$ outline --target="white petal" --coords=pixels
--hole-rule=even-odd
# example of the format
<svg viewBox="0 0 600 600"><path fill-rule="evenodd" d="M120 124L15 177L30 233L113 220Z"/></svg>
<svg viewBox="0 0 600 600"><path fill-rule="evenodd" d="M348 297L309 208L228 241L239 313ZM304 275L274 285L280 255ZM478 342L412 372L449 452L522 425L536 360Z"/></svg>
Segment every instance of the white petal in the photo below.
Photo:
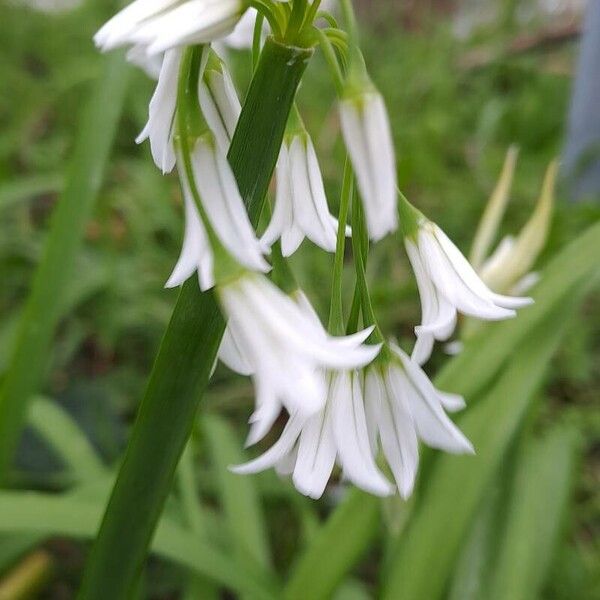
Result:
<svg viewBox="0 0 600 600"><path fill-rule="evenodd" d="M329 412L327 408L308 419L301 432L296 463L293 475L294 484L301 493L314 499L321 498L335 463L336 450Z"/></svg>
<svg viewBox="0 0 600 600"><path fill-rule="evenodd" d="M192 164L194 171L196 185L206 212L216 232L226 249L230 251L239 263L253 270L266 272L271 268L262 256L262 248L251 225L230 166L225 156L212 144L201 139L197 143L192 154Z"/></svg>
<svg viewBox="0 0 600 600"><path fill-rule="evenodd" d="M230 467L231 471L238 474L248 474L260 472L272 467L285 458L292 450L300 433L302 426L302 420L296 416L291 416L283 431L281 436L275 444L267 451L255 459L244 464Z"/></svg>
<svg viewBox="0 0 600 600"><path fill-rule="evenodd" d="M336 243L336 230L332 227L331 217L327 205L327 201L321 174L316 155L311 140L296 135L290 146L290 162L294 219L310 240L323 249L330 252L335 251Z"/></svg>
<svg viewBox="0 0 600 600"><path fill-rule="evenodd" d="M396 354L400 359L403 367L390 368L390 381L396 394L407 398L414 421L419 435L429 446L455 453L473 453L473 446L462 433L447 416L444 412L439 394L421 368L410 360L406 354L399 348L394 348Z"/></svg>
<svg viewBox="0 0 600 600"><path fill-rule="evenodd" d="M367 403L372 404L370 411L375 416L383 451L397 484L400 493L403 498L409 497L413 489L418 466L418 443L412 418L404 398L392 396L387 389L387 385L373 369L369 369L366 376L365 389L365 398Z"/></svg>
<svg viewBox="0 0 600 600"><path fill-rule="evenodd" d="M190 196L189 188L182 182L185 210L185 228L184 239L181 254L175 267L166 285L167 289L182 285L202 264L203 270L201 279L203 284L209 282L212 278L212 253L202 224L193 200Z"/></svg>
<svg viewBox="0 0 600 600"><path fill-rule="evenodd" d="M357 374L344 373L335 377L330 395L332 406L332 413L333 431L338 452L339 461L347 478L359 487L371 493L382 496L390 495L393 491L392 487L377 467L372 454L366 422L364 404L360 382Z"/></svg>
<svg viewBox="0 0 600 600"><path fill-rule="evenodd" d="M149 106L149 119L145 127L136 140L137 144L150 139L151 151L155 164L165 173L171 172L175 165L176 157L173 145L173 131L177 98L177 83L181 58L181 51L177 49L165 53L157 85Z"/></svg>
<svg viewBox="0 0 600 600"><path fill-rule="evenodd" d="M431 278L438 290L452 305L465 314L488 320L499 320L515 316L515 311L502 308L494 304L491 298L491 293L479 279L464 258L457 264L455 256L450 257L438 242L438 237L422 229L419 234L419 246L420 254ZM461 253L455 248L456 252Z"/></svg>
<svg viewBox="0 0 600 600"><path fill-rule="evenodd" d="M240 345L236 340L234 331L228 326L224 334L219 351L219 359L229 368L239 374L247 376L252 374L253 370L247 358L243 355L243 351Z"/></svg>

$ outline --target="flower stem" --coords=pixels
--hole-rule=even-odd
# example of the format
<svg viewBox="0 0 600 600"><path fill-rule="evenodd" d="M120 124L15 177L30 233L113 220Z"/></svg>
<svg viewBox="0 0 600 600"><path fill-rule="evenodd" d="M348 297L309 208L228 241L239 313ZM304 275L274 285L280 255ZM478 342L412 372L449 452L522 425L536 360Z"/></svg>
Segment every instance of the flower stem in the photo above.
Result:
<svg viewBox="0 0 600 600"><path fill-rule="evenodd" d="M343 334L344 327L342 285L344 261L346 242L346 227L351 199L354 187L353 172L348 160L346 158L338 219L338 226L332 283L332 289L329 320L329 331L334 334L339 335Z"/></svg>
<svg viewBox="0 0 600 600"><path fill-rule="evenodd" d="M385 339L378 325L372 305L366 277L366 261L365 257L368 250L368 239L365 226L363 209L361 202L355 201L353 205L352 226L353 230L352 235L352 240L358 290L359 289L364 326L374 326L374 330L371 336L373 340L381 343L385 343Z"/></svg>
<svg viewBox="0 0 600 600"><path fill-rule="evenodd" d="M126 452L98 535L88 560L79 598L86 600L125 600L130 598L140 574L154 530L171 487L175 470L192 428L194 418L208 382L225 327L214 293L200 293L196 279L192 278L182 287L171 321L163 339L134 425ZM278 155L290 109L312 51L283 45L270 38L266 42L234 135L228 157L252 221L256 224Z"/></svg>

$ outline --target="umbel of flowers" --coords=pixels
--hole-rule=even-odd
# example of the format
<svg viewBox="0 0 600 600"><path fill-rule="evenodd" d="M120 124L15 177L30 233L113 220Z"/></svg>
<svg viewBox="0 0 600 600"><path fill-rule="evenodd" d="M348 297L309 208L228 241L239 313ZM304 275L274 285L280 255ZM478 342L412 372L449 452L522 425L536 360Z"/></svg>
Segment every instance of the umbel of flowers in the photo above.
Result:
<svg viewBox="0 0 600 600"><path fill-rule="evenodd" d="M397 192L395 149L384 99L370 78L358 44L357 28L350 0L339 1L347 31L338 30L335 19L323 12L320 0L135 0L103 26L94 39L103 51L126 45L129 59L159 79L149 106L149 119L137 142L148 140L155 163L165 174L177 167L183 198L185 221L182 250L166 285L174 288L196 275L202 292L213 288L228 326L218 355L227 366L254 381L255 408L249 420L248 446L260 442L284 414L288 419L278 440L253 461L231 468L238 473L252 473L272 467L290 476L300 493L319 499L337 467L344 479L373 494L410 496L418 470L419 442L452 453L473 453L473 447L447 414L464 408L464 398L437 390L420 366L428 360L436 340L447 340L456 327L458 313L491 320L510 318L531 300L495 294L484 284L448 236ZM256 60L267 28L275 39L291 45L321 48L327 61L338 96L340 125L348 156L338 214L332 216L315 148L297 107L293 107L277 165L275 198L265 230L257 233L250 221L227 157L242 106L224 57L215 52L230 40L238 49L246 38ZM372 306L366 274L369 244L394 233L402 238L417 280L422 306L422 323L415 328L416 340L411 357L382 333ZM324 325L295 279L287 260L306 239L333 256L331 304L329 323ZM356 287L350 312L343 309L342 278L347 236L352 238ZM255 20L253 35L247 36L248 20Z"/></svg>

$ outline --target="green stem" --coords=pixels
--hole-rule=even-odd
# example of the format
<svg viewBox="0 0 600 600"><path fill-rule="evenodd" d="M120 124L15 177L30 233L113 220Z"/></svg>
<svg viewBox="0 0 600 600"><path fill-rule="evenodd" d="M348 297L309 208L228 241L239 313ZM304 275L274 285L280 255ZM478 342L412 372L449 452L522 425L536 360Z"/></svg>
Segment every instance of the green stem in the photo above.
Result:
<svg viewBox="0 0 600 600"><path fill-rule="evenodd" d="M103 75L98 79L81 119L71 165L64 190L54 212L43 254L33 279L32 286L23 311L14 348L0 392L0 481L4 483L8 480L8 472L26 419L28 406L42 383L51 351L51 345L56 328L65 311L65 298L74 271L89 215L103 180L103 173L122 110L128 78L128 69L121 57L116 55L107 60Z"/></svg>
<svg viewBox="0 0 600 600"><path fill-rule="evenodd" d="M352 240L354 257L357 279L357 283L360 294L363 319L363 324L365 327L373 325L375 328L371 337L377 342L384 343L385 339L380 329L373 309L368 287L368 283L366 277L365 255L368 248L368 239L366 236L366 232L362 205L358 200L353 203L353 208L352 229L353 227Z"/></svg>
<svg viewBox="0 0 600 600"><path fill-rule="evenodd" d="M351 199L353 192L353 173L347 157L345 166L338 219L338 228L332 282L332 289L329 320L329 331L334 334L338 335L342 335L344 331L343 304L342 283L346 241L346 227Z"/></svg>
<svg viewBox="0 0 600 600"><path fill-rule="evenodd" d="M162 341L115 485L97 538L88 561L79 598L87 600L127 600L139 576L155 527L172 484L174 473L192 428L194 418L208 382L225 327L214 293L200 293L196 278L191 278L183 286L169 326ZM286 46L268 38L248 93L231 146L228 157L252 221L256 224L278 155L290 109L312 51Z"/></svg>

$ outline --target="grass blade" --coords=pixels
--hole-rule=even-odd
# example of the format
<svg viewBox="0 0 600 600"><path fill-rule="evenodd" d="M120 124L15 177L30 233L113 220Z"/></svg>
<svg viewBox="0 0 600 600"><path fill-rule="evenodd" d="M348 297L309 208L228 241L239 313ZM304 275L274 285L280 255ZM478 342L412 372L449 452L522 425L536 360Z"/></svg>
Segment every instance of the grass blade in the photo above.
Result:
<svg viewBox="0 0 600 600"><path fill-rule="evenodd" d="M95 535L102 513L105 494L95 494L94 498L74 493L60 496L35 492L14 492L2 491L0 495L0 532L10 534L56 536L89 539ZM266 600L273 600L275 594L251 572L245 572L241 569L232 569L228 554L203 541L196 535L171 518L164 517L157 529L152 548L157 555L177 563L232 590Z"/></svg>
<svg viewBox="0 0 600 600"><path fill-rule="evenodd" d="M12 355L4 382L0 390L0 480L6 480L8 470L25 422L27 408L32 395L36 393L42 381L55 329L64 311L65 297L83 238L85 226L102 181L102 177L122 109L128 76L128 69L118 54L106 60L105 71L96 84L90 99L83 113L73 154L73 159L63 193L53 214L43 256L33 280L31 291L22 314Z"/></svg>
<svg viewBox="0 0 600 600"><path fill-rule="evenodd" d="M104 466L90 443L78 426L64 410L57 404L47 399L39 397L33 402L29 416L29 424L48 442L58 455L70 469L77 480L84 481L104 472Z"/></svg>
<svg viewBox="0 0 600 600"><path fill-rule="evenodd" d="M526 600L539 597L555 551L571 494L577 454L577 442L574 432L562 426L558 426L541 439L529 443L522 454L512 490L507 522L492 580L484 596L490 600Z"/></svg>
<svg viewBox="0 0 600 600"><path fill-rule="evenodd" d="M285 600L301 600L308 598L315 600L330 598L338 585L351 568L361 557L365 549L377 534L379 530L379 522L380 502L378 498L357 490L353 490L316 535L307 552L303 555L295 568L285 589L284 596Z"/></svg>
<svg viewBox="0 0 600 600"><path fill-rule="evenodd" d="M247 558L251 558L249 565L256 564L268 569L271 561L265 522L254 480L248 477L241 477L230 472L229 467L234 464L241 464L244 460L238 438L225 421L213 415L203 417L202 428L209 444L213 465L228 526L230 539L238 562L247 563Z"/></svg>

